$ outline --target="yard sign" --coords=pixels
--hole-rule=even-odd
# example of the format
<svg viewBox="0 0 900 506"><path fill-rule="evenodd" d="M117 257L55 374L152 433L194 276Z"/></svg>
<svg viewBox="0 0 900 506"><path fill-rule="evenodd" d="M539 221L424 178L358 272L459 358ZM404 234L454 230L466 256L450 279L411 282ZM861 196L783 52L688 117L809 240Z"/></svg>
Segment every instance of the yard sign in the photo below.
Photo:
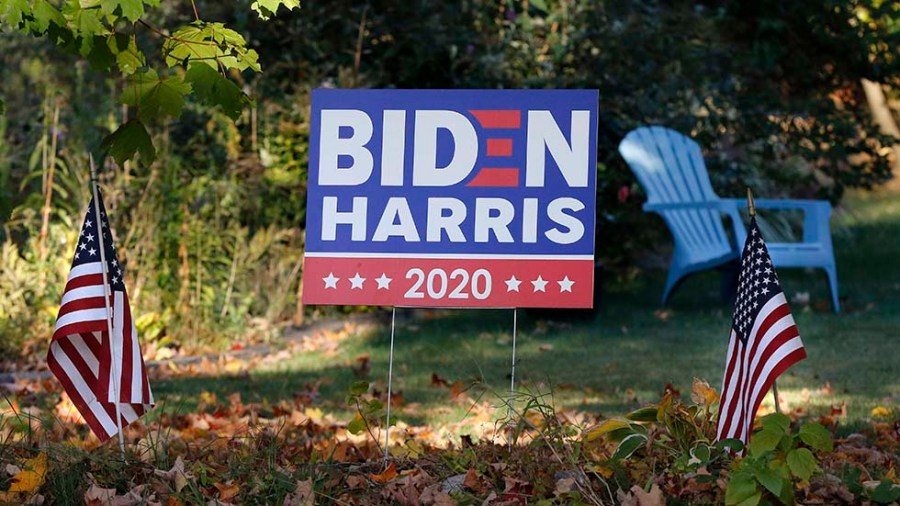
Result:
<svg viewBox="0 0 900 506"><path fill-rule="evenodd" d="M598 92L593 90L320 90L313 91L303 294L303 303L443 307L539 307L584 308L592 306L593 292Z"/></svg>

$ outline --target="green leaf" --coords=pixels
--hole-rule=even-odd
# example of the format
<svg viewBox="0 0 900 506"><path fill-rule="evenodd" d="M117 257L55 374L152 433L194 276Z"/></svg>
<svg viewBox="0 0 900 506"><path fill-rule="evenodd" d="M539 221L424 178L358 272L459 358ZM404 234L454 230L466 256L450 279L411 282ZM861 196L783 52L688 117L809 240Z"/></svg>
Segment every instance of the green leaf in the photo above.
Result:
<svg viewBox="0 0 900 506"><path fill-rule="evenodd" d="M191 84L197 98L202 102L213 107L217 106L221 107L224 113L234 120L240 117L244 107L251 102L249 97L243 93L237 85L213 69L205 65L192 65L185 76L185 81Z"/></svg>
<svg viewBox="0 0 900 506"><path fill-rule="evenodd" d="M136 45L134 39L123 34L114 34L108 38L107 45L115 56L116 62L119 69L124 75L132 75L140 68L146 65L145 57L143 53Z"/></svg>
<svg viewBox="0 0 900 506"><path fill-rule="evenodd" d="M353 420L347 424L347 430L352 434L357 435L362 433L366 428L366 422L362 417L358 416Z"/></svg>
<svg viewBox="0 0 900 506"><path fill-rule="evenodd" d="M357 395L362 395L368 392L369 387L369 383L365 381L355 381L351 386L349 390L350 395L359 396Z"/></svg>
<svg viewBox="0 0 900 506"><path fill-rule="evenodd" d="M801 480L808 481L817 467L815 458L809 450L805 448L794 449L787 453L787 464L792 474Z"/></svg>
<svg viewBox="0 0 900 506"><path fill-rule="evenodd" d="M31 7L29 4L28 0L0 0L0 20L1 20L15 28L18 28L26 16L31 14Z"/></svg>
<svg viewBox="0 0 900 506"><path fill-rule="evenodd" d="M94 36L90 51L85 57L94 69L100 71L109 71L115 62L115 56L106 43L106 40L102 37Z"/></svg>
<svg viewBox="0 0 900 506"><path fill-rule="evenodd" d="M627 414L626 417L630 420L641 422L653 422L657 421L657 406L648 406L643 408L638 409Z"/></svg>
<svg viewBox="0 0 900 506"><path fill-rule="evenodd" d="M1 97L0 100L0 115L5 114L5 102Z"/></svg>
<svg viewBox="0 0 900 506"><path fill-rule="evenodd" d="M101 144L101 150L113 157L119 165L123 165L125 161L133 159L138 153L146 164L152 163L155 158L155 150L150 137L143 123L137 119L131 119L105 138Z"/></svg>
<svg viewBox="0 0 900 506"><path fill-rule="evenodd" d="M135 21L144 15L144 6L142 0L100 0L100 5L103 12L108 15L118 12L121 16L131 21Z"/></svg>
<svg viewBox="0 0 900 506"><path fill-rule="evenodd" d="M784 414L778 413L772 413L761 418L761 424L764 429L769 429L775 431L779 430L786 433L790 428L790 418Z"/></svg>
<svg viewBox="0 0 900 506"><path fill-rule="evenodd" d="M221 23L207 23L198 21L177 30L163 45L163 51L167 64L171 67L179 65L184 66L192 66L197 63L205 64L215 70L221 68L243 70L251 69L258 72L260 68L256 51L247 49L245 39L237 32L227 28Z"/></svg>
<svg viewBox="0 0 900 506"><path fill-rule="evenodd" d="M63 10L63 14L69 25L75 35L87 39L91 39L95 35L101 34L105 29L101 20L102 16L102 10L94 8L83 8L76 3L68 2Z"/></svg>
<svg viewBox="0 0 900 506"><path fill-rule="evenodd" d="M73 36L77 39L76 44L82 56L87 57L90 55L93 49L95 35L105 35L108 31L104 26L101 19L103 15L102 11L98 8L84 8L77 2L67 2L63 8L62 14L67 21L67 26L71 31Z"/></svg>
<svg viewBox="0 0 900 506"><path fill-rule="evenodd" d="M804 443L817 450L829 452L833 450L833 446L832 435L825 427L818 423L813 422L804 424L799 431L799 437Z"/></svg>
<svg viewBox="0 0 900 506"><path fill-rule="evenodd" d="M278 10L281 5L285 6L289 10L300 7L300 0L256 0L251 5L251 9L255 11L262 20L267 20L276 15Z"/></svg>
<svg viewBox="0 0 900 506"><path fill-rule="evenodd" d="M742 441L738 439L734 438L727 438L717 442L715 446L721 450L728 449L733 452L740 452L744 449L744 445Z"/></svg>
<svg viewBox="0 0 900 506"><path fill-rule="evenodd" d="M37 0L33 5L33 20L32 27L38 34L43 34L50 28L51 24L60 27L66 26L66 22L61 12L52 5L47 0Z"/></svg>
<svg viewBox="0 0 900 506"><path fill-rule="evenodd" d="M619 444L612 456L613 459L622 459L630 457L633 454L640 448L645 445L647 441L647 437L642 434L631 434L623 439Z"/></svg>
<svg viewBox="0 0 900 506"><path fill-rule="evenodd" d="M777 472L765 467L753 468L753 473L756 480L772 493L777 496L781 495L782 490L786 481L779 476Z"/></svg>
<svg viewBox="0 0 900 506"><path fill-rule="evenodd" d="M540 11L546 13L548 12L548 8L545 1L543 0L530 0L530 5Z"/></svg>
<svg viewBox="0 0 900 506"><path fill-rule="evenodd" d="M869 493L869 497L875 502L881 504L890 504L900 500L900 486L894 485L889 479L884 479L873 489Z"/></svg>
<svg viewBox="0 0 900 506"><path fill-rule="evenodd" d="M191 90L191 85L182 81L179 77L174 76L164 80L160 80L155 70L149 69L144 72L135 74L130 80L130 84L124 90L122 100L125 104L139 107L141 119L149 121L166 115L174 117L180 116L184 103L184 98Z"/></svg>
<svg viewBox="0 0 900 506"><path fill-rule="evenodd" d="M748 449L751 455L759 456L765 453L774 450L785 435L780 430L776 429L774 430L765 428L752 435L751 439L748 445Z"/></svg>
<svg viewBox="0 0 900 506"><path fill-rule="evenodd" d="M757 488L756 481L753 476L746 472L737 472L732 475L726 488L725 501L726 505L754 506L759 503L761 497L761 493Z"/></svg>

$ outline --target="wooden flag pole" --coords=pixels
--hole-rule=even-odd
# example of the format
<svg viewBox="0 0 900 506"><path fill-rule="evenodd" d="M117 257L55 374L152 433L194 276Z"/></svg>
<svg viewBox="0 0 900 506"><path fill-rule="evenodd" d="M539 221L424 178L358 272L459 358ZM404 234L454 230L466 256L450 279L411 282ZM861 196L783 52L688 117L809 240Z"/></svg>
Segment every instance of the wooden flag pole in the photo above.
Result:
<svg viewBox="0 0 900 506"><path fill-rule="evenodd" d="M102 278L104 286L104 299L106 310L106 318L112 365L113 379L113 388L115 399L116 423L118 431L118 438L120 450L124 456L125 450L123 431L121 420L120 391L121 374L114 337L112 319L112 309L110 303L111 292L108 277L108 266L106 261L103 226L103 218L100 211L98 184L95 164L91 153L90 158L90 169L92 192L94 204L95 218L97 222L97 234L100 254Z"/></svg>
<svg viewBox="0 0 900 506"><path fill-rule="evenodd" d="M748 186L747 191L748 212L751 218L756 216L756 210L753 198L752 190ZM780 403L778 390L777 383L774 379L772 385L772 389L774 400L775 408L777 413L781 413Z"/></svg>

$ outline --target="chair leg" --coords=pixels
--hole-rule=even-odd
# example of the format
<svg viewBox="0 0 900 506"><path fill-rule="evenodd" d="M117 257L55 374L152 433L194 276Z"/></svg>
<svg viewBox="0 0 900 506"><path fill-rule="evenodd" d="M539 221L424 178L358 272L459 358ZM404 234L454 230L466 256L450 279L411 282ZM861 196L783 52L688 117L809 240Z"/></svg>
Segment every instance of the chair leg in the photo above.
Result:
<svg viewBox="0 0 900 506"><path fill-rule="evenodd" d="M726 263L719 267L721 273L720 296L723 302L734 305L737 295L737 290L740 271L740 259L735 259Z"/></svg>
<svg viewBox="0 0 900 506"><path fill-rule="evenodd" d="M680 284L685 274L673 265L669 269L666 285L662 298L661 305L666 306L674 291Z"/></svg>
<svg viewBox="0 0 900 506"><path fill-rule="evenodd" d="M828 279L833 308L835 314L840 314L840 309L837 274L835 265L832 264L824 267Z"/></svg>

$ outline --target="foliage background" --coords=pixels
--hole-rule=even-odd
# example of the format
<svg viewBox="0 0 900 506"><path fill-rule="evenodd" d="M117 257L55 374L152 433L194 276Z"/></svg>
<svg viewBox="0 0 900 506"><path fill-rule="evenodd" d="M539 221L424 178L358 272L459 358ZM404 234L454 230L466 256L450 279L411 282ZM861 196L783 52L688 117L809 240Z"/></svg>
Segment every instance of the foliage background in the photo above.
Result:
<svg viewBox="0 0 900 506"><path fill-rule="evenodd" d="M723 195L738 195L749 184L761 196L821 197L838 203L847 187L873 188L891 179L892 141L873 121L862 80L877 82L896 118L900 71L900 5L879 0L797 2L718 0L688 2L555 0L430 2L350 1L310 2L263 23L245 1L195 3L204 20L223 22L238 33L259 56L262 74L233 68L226 77L255 100L232 121L225 110L189 98L178 119L163 116L147 124L157 151L155 161L140 155L119 166L107 160L101 175L143 337L155 347L227 346L237 335L266 339L278 333L274 322L300 322L308 310L296 304L303 243L309 93L315 87L430 88L598 88L600 92L598 254L616 277L632 277L635 258L666 237L658 219L640 212L641 192L615 150L620 139L635 126L660 123L690 134L705 148L714 188ZM0 119L0 348L17 349L29 337L49 335L74 243L75 226L88 200L86 153L98 150L102 140L139 112L122 102L129 80L114 72L98 71L79 55L49 43L48 37L28 38L0 22L0 97L6 105ZM142 17L150 26L177 27L196 17L190 2L163 0ZM162 69L161 40L142 24L118 22L146 50L148 67ZM11 0L0 1L0 17L7 15Z"/></svg>

